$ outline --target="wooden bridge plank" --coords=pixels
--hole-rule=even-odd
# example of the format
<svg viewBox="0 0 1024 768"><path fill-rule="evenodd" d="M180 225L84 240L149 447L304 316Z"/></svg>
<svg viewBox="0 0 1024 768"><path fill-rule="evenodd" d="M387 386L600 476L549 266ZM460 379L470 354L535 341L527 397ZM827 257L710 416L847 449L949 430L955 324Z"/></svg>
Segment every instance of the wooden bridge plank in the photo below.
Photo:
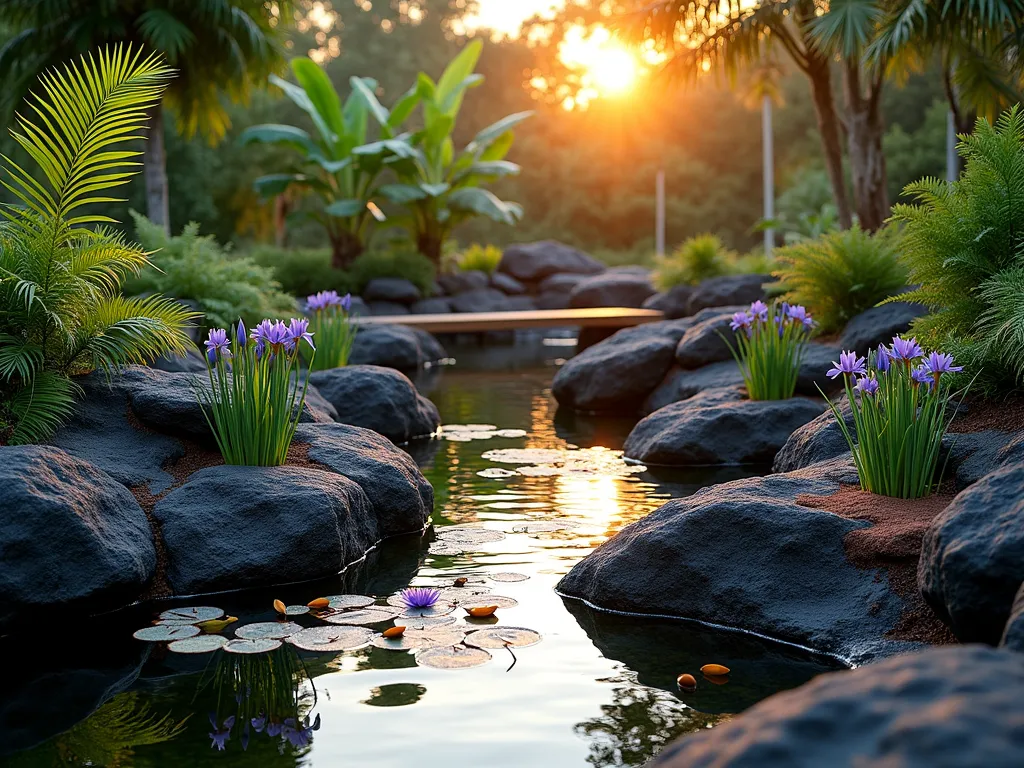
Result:
<svg viewBox="0 0 1024 768"><path fill-rule="evenodd" d="M664 320L664 312L653 310L614 307L606 308L467 313L378 316L364 316L356 319L357 324L365 326L376 325L400 325L417 328L434 333L465 333L489 331L566 326L624 328Z"/></svg>

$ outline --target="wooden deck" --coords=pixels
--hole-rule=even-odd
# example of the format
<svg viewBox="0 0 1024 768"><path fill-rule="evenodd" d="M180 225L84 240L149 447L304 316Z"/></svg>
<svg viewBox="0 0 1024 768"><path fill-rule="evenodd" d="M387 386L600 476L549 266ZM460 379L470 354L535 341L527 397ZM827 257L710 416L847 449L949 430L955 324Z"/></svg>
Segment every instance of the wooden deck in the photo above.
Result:
<svg viewBox="0 0 1024 768"><path fill-rule="evenodd" d="M466 313L378 316L362 316L355 321L360 325L400 325L417 328L433 333L466 333L505 330L567 326L586 327L623 328L664 320L662 311L614 307L607 308Z"/></svg>

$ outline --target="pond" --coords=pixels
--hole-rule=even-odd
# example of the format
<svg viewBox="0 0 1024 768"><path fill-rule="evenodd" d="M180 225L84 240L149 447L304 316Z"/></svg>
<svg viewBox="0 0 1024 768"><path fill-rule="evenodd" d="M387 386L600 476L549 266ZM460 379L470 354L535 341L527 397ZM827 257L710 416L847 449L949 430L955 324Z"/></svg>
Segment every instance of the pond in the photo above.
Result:
<svg viewBox="0 0 1024 768"><path fill-rule="evenodd" d="M491 649L492 659L479 667L452 670L419 666L413 653L370 646L329 654L299 652L289 645L260 656L182 655L132 640L132 631L151 622L153 611L142 609L54 628L40 627L37 636L5 640L0 647L11 668L0 705L6 749L28 747L9 759L17 766L65 764L159 766L183 765L322 766L547 768L640 766L677 735L713 726L770 695L801 684L838 663L744 634L712 629L695 623L603 614L555 594L557 580L602 541L671 498L687 495L705 485L751 474L749 469L676 473L633 470L616 457L633 420L557 414L549 386L559 357L572 350L564 339L535 337L517 346L455 349L456 365L429 371L420 385L439 406L444 423L525 431L470 440L466 430L411 448L436 491L434 525L443 535L389 541L341 576L326 582L204 599L246 622L274 620L273 599L301 605L319 596L347 593L386 597L409 585L450 585L460 576L518 602L477 625L525 627L543 636L539 644ZM483 456L496 449L564 449L587 448L591 466L564 475L546 471L511 474L524 467ZM708 663L724 664L733 670L727 680L704 680L698 669ZM677 689L676 677L688 671L701 681L691 694ZM499 534L443 536L448 526L467 526ZM289 716L295 728L279 732Z"/></svg>

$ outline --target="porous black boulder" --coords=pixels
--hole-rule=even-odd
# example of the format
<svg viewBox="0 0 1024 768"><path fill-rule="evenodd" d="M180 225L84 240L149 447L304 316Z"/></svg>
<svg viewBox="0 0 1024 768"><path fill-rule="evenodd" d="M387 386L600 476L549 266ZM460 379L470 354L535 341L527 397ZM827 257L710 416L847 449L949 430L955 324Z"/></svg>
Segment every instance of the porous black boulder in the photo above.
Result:
<svg viewBox="0 0 1024 768"><path fill-rule="evenodd" d="M737 347L735 335L730 326L733 313L741 311L743 307L735 306L701 312L702 319L687 330L678 344L675 355L676 361L683 369L696 369L710 364L734 359L730 346ZM708 312L714 312L709 317Z"/></svg>
<svg viewBox="0 0 1024 768"><path fill-rule="evenodd" d="M375 316L400 316L410 314L409 305L392 301L380 300L367 300L367 307L370 315Z"/></svg>
<svg viewBox="0 0 1024 768"><path fill-rule="evenodd" d="M152 513L160 524L168 559L166 578L174 594L186 595L295 582L333 575L360 557L381 538L373 510L359 484L335 472L301 467L216 466L200 470L156 504Z"/></svg>
<svg viewBox="0 0 1024 768"><path fill-rule="evenodd" d="M445 297L432 297L417 301L410 306L410 312L413 314L446 314L452 311L450 300Z"/></svg>
<svg viewBox="0 0 1024 768"><path fill-rule="evenodd" d="M899 766L903 768L935 768L939 766L1018 766L1024 764L1024 723L1020 697L1024 686L1024 656L977 646L937 648L900 656L856 669L819 676L804 686L769 698L728 722L678 739L649 764L649 768L810 768L829 766Z"/></svg>
<svg viewBox="0 0 1024 768"><path fill-rule="evenodd" d="M648 273L613 269L585 279L576 284L569 296L569 308L622 307L641 308L645 300L655 293Z"/></svg>
<svg viewBox="0 0 1024 768"><path fill-rule="evenodd" d="M693 292L693 286L687 285L677 285L662 293L657 293L649 297L643 304L643 308L662 311L667 319L678 319L689 315L689 300Z"/></svg>
<svg viewBox="0 0 1024 768"><path fill-rule="evenodd" d="M355 338L349 360L350 365L376 365L394 368L404 371L416 370L425 364L438 361L446 357L446 351L435 338L426 332L398 325L371 325L360 328Z"/></svg>
<svg viewBox="0 0 1024 768"><path fill-rule="evenodd" d="M362 293L362 297L369 302L383 301L404 304L410 304L422 298L422 293L418 287L407 279L392 277L372 278L367 284Z"/></svg>
<svg viewBox="0 0 1024 768"><path fill-rule="evenodd" d="M1018 591L1011 609L1011 614L1004 630L1000 645L1015 651L1024 652L1024 582Z"/></svg>
<svg viewBox="0 0 1024 768"><path fill-rule="evenodd" d="M453 312L462 313L474 313L507 311L509 299L503 292L494 288L486 287L460 293L450 298L449 302Z"/></svg>
<svg viewBox="0 0 1024 768"><path fill-rule="evenodd" d="M22 625L49 615L103 611L123 606L137 598L153 575L156 564L156 554L149 522L136 500L124 486L89 463L56 448L44 446L0 447L0 550L0 630Z"/></svg>
<svg viewBox="0 0 1024 768"><path fill-rule="evenodd" d="M927 308L920 304L907 302L896 302L872 308L850 319L843 331L838 344L842 349L855 351L862 355L881 344L889 344L894 336L906 333L915 319L927 313Z"/></svg>
<svg viewBox="0 0 1024 768"><path fill-rule="evenodd" d="M918 583L925 600L963 642L998 643L1009 618L1015 595L1024 579L1024 463L1007 466L987 476L957 495L946 509L935 518L924 537L918 572Z"/></svg>
<svg viewBox="0 0 1024 768"><path fill-rule="evenodd" d="M586 275L597 274L606 270L605 265L582 251L555 241L541 241L532 243L510 245L505 249L498 270L511 275L518 280L525 282L537 282L550 275L558 273L572 273Z"/></svg>
<svg viewBox="0 0 1024 768"><path fill-rule="evenodd" d="M569 295L576 286L588 278L586 274L563 273L552 274L540 281L538 287L538 291L542 294L562 294Z"/></svg>
<svg viewBox="0 0 1024 768"><path fill-rule="evenodd" d="M753 302L767 298L763 285L774 280L769 274L743 274L725 276L709 279L696 286L691 293L687 307L689 315L695 314L704 308L738 305L748 305Z"/></svg>
<svg viewBox="0 0 1024 768"><path fill-rule="evenodd" d="M490 286L510 296L514 296L524 294L527 290L525 285L510 275L502 272L496 272L490 276Z"/></svg>
<svg viewBox="0 0 1024 768"><path fill-rule="evenodd" d="M447 295L452 296L468 291L486 288L490 282L488 273L478 270L459 271L439 275L437 281L439 285Z"/></svg>
<svg viewBox="0 0 1024 768"><path fill-rule="evenodd" d="M774 459L773 472L789 472L797 470L844 455L850 451L849 445L835 416L831 409L827 409L812 420L793 431ZM845 395L836 400L836 405L844 417L845 424L852 437L856 434L852 411Z"/></svg>
<svg viewBox="0 0 1024 768"><path fill-rule="evenodd" d="M983 430L979 432L958 433L958 420L954 417L950 426L951 432L944 437L943 443L944 449L948 451L948 461L947 476L952 474L957 490L963 490L979 480L1006 465L1024 462L1024 431Z"/></svg>
<svg viewBox="0 0 1024 768"><path fill-rule="evenodd" d="M348 366L312 373L311 382L336 410L335 421L374 430L397 443L403 443L415 438L431 435L440 426L440 419L436 406L429 400L420 395L411 381L399 371L378 366Z"/></svg>
<svg viewBox="0 0 1024 768"><path fill-rule="evenodd" d="M744 382L740 371L734 360L710 364L693 370L685 370L676 365L671 366L657 386L650 393L641 408L641 413L648 414L671 404L694 396L704 391L742 386Z"/></svg>
<svg viewBox="0 0 1024 768"><path fill-rule="evenodd" d="M745 399L740 388L708 390L686 400L669 405L647 416L636 425L625 442L624 451L627 457L648 464L680 466L713 465L729 465L771 462L794 430L821 415L824 405L823 401L797 397L785 400L753 401Z"/></svg>

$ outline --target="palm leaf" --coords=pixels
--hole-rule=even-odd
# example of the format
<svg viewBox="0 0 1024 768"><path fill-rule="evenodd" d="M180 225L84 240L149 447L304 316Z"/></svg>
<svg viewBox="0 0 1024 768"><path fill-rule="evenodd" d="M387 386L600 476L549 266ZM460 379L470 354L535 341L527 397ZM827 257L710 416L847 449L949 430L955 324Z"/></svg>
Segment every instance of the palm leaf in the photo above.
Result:
<svg viewBox="0 0 1024 768"><path fill-rule="evenodd" d="M8 403L9 412L14 418L15 426L9 441L13 445L33 443L46 439L72 414L76 397L80 395L80 387L70 380L51 371L42 371L15 391Z"/></svg>

